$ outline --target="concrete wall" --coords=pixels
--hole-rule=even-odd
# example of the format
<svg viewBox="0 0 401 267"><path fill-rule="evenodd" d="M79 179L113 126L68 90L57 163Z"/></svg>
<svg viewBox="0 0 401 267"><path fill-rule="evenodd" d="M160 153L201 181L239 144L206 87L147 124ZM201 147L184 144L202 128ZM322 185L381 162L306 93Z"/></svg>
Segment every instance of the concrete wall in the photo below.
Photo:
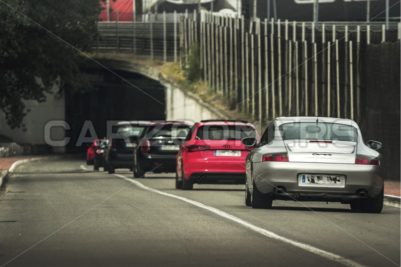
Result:
<svg viewBox="0 0 401 267"><path fill-rule="evenodd" d="M166 88L166 116L167 120L183 120L198 121L208 119L216 119L224 117L210 107L209 107L199 99L194 96L192 96L180 89L174 87L168 84L165 84Z"/></svg>
<svg viewBox="0 0 401 267"><path fill-rule="evenodd" d="M65 103L64 96L60 96L55 94L46 94L47 100L44 102L40 103L36 101L26 101L24 102L26 106L30 111L24 119L24 123L26 127L26 132L21 129L11 129L6 122L4 113L0 111L0 134L10 138L11 139L20 144L39 145L46 145L44 135L45 137L45 124L52 120L65 120ZM52 130L51 133L52 138L59 140L64 139L65 135L65 132L63 128L57 127ZM62 152L63 148L58 148L54 150ZM53 92L56 92L56 87Z"/></svg>

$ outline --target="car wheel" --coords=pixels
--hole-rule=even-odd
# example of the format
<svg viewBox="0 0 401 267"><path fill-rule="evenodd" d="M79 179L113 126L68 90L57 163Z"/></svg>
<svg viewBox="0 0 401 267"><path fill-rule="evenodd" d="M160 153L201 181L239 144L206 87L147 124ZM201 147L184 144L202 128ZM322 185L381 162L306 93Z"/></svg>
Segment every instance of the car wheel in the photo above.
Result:
<svg viewBox="0 0 401 267"><path fill-rule="evenodd" d="M245 205L249 207L250 206L252 206L251 196L251 192L250 194L249 189L247 185L245 187Z"/></svg>
<svg viewBox="0 0 401 267"><path fill-rule="evenodd" d="M271 194L265 194L259 191L255 185L254 183L253 187L251 201L252 208L261 209L268 209L272 207L273 198L272 198Z"/></svg>
<svg viewBox="0 0 401 267"><path fill-rule="evenodd" d="M141 164L138 161L137 165L136 163L133 169L133 174L134 178L143 178L145 174L145 172Z"/></svg>
<svg viewBox="0 0 401 267"><path fill-rule="evenodd" d="M182 189L182 180L180 181L178 181L178 174L176 171L175 184L175 188L178 189Z"/></svg>
<svg viewBox="0 0 401 267"><path fill-rule="evenodd" d="M383 188L382 190L376 197L365 199L362 200L361 204L361 208L362 212L371 213L381 213L381 212L383 208L383 203L384 195Z"/></svg>
<svg viewBox="0 0 401 267"><path fill-rule="evenodd" d="M182 167L182 189L187 190L192 190L193 188L193 183L190 179L186 180L184 176L183 167L184 166L180 166Z"/></svg>
<svg viewBox="0 0 401 267"><path fill-rule="evenodd" d="M109 164L107 168L108 173L110 174L114 174L115 173L115 169L114 166L113 166Z"/></svg>

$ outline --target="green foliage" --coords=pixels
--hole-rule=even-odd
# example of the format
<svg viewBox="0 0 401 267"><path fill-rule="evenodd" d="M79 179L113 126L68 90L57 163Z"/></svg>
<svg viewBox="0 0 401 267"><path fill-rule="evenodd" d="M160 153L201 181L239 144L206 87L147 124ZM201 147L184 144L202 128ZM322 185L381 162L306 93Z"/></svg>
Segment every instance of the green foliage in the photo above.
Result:
<svg viewBox="0 0 401 267"><path fill-rule="evenodd" d="M185 73L186 79L190 82L195 82L199 80L201 76L200 59L200 50L199 45L195 42L190 49L190 52L188 58L188 62L185 68Z"/></svg>
<svg viewBox="0 0 401 267"><path fill-rule="evenodd" d="M14 0L6 0L0 2L0 109L5 113L8 124L13 128L20 127L27 111L22 100L35 100L40 102L46 100L45 92L50 92L55 83L63 89L80 89L81 81L79 66L83 59L81 51L89 50L91 42L97 33L96 23L100 10L99 0L65 0L61 1L47 0L34 1Z"/></svg>

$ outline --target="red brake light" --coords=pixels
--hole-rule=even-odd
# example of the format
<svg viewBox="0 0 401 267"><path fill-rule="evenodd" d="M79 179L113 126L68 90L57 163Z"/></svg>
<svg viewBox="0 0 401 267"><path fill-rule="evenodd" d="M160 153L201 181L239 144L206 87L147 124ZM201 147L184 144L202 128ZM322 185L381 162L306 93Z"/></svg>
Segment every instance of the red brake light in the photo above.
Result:
<svg viewBox="0 0 401 267"><path fill-rule="evenodd" d="M148 153L150 150L150 144L149 140L144 140L142 145L141 148L141 152L146 153Z"/></svg>
<svg viewBox="0 0 401 267"><path fill-rule="evenodd" d="M374 165L379 166L380 164L380 160L376 158L372 159L364 156L357 155L356 159L355 160L355 164L364 165Z"/></svg>
<svg viewBox="0 0 401 267"><path fill-rule="evenodd" d="M193 152L202 151L209 150L210 148L209 146L205 145L191 145L187 147L186 147L188 152Z"/></svg>
<svg viewBox="0 0 401 267"><path fill-rule="evenodd" d="M274 162L287 162L289 161L288 156L287 154L265 154L264 156L263 154L262 160L263 162L267 161Z"/></svg>

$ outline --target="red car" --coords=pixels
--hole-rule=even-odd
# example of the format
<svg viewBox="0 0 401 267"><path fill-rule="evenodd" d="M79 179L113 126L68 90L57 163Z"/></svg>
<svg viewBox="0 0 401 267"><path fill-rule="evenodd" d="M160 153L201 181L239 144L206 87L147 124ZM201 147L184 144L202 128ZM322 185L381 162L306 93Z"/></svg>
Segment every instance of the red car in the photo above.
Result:
<svg viewBox="0 0 401 267"><path fill-rule="evenodd" d="M181 147L177 155L176 174L176 189L192 189L194 183L204 184L211 183L234 183L241 184L245 182L245 164L246 158L251 148L245 146L240 140L251 137L259 139L254 125L243 121L217 120L208 120L196 123L188 135L187 140Z"/></svg>
<svg viewBox="0 0 401 267"><path fill-rule="evenodd" d="M98 139L95 139L89 147L87 148L86 153L86 161L87 165L93 165L95 156L95 152L97 145L99 141Z"/></svg>

